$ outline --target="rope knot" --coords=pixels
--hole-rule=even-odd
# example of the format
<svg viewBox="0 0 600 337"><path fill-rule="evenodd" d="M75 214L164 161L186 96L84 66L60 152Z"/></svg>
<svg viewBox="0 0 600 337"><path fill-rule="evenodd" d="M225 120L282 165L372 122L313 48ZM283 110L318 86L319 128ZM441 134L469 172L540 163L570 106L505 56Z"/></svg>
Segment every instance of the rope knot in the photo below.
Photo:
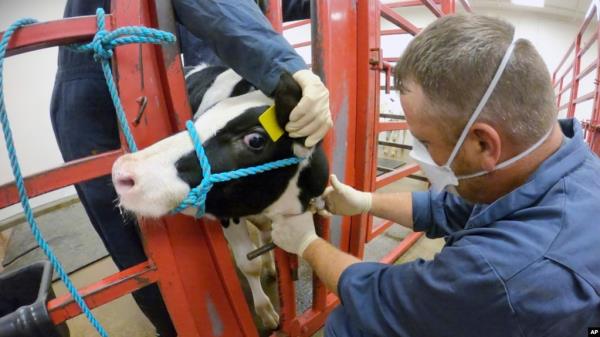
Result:
<svg viewBox="0 0 600 337"><path fill-rule="evenodd" d="M98 61L102 59L110 60L114 54L112 50L113 46L109 41L104 40L108 33L106 30L98 30L90 44L91 48L94 52L94 60Z"/></svg>

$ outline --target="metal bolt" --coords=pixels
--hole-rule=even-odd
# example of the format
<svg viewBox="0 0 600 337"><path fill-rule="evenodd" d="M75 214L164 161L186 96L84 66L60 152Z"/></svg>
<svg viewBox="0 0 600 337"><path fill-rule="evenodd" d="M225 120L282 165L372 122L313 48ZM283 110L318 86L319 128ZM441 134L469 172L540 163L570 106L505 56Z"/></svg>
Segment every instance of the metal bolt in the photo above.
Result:
<svg viewBox="0 0 600 337"><path fill-rule="evenodd" d="M140 122L144 112L147 105L148 99L146 96L142 96L135 100L140 106L138 112L138 113L135 119L132 123L135 126L137 126Z"/></svg>

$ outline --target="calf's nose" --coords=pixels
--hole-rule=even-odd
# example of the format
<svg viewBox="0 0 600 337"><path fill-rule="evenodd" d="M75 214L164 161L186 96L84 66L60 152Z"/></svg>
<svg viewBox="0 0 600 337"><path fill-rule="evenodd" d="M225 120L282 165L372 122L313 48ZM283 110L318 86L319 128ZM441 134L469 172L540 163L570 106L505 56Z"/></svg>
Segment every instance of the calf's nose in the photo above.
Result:
<svg viewBox="0 0 600 337"><path fill-rule="evenodd" d="M113 183L118 194L125 193L130 190L135 186L135 181L134 176L130 173L119 170L113 173Z"/></svg>
<svg viewBox="0 0 600 337"><path fill-rule="evenodd" d="M112 169L112 179L115 189L119 195L127 192L131 190L135 185L135 179L134 174L123 165L123 161L121 157L120 159L115 162Z"/></svg>

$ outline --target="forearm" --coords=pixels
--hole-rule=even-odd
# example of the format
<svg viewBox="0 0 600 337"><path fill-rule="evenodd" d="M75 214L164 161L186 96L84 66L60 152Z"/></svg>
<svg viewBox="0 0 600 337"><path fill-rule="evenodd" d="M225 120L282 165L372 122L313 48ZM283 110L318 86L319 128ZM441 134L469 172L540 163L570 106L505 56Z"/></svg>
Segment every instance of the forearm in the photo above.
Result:
<svg viewBox="0 0 600 337"><path fill-rule="evenodd" d="M319 279L324 283L326 287L337 295L338 295L338 284L340 277L345 269L354 264L360 262L360 260L353 256L343 252L336 248L326 241L322 239L317 239L310 244L303 253L303 258L308 262Z"/></svg>
<svg viewBox="0 0 600 337"><path fill-rule="evenodd" d="M375 216L393 221L405 227L412 229L413 225L412 198L412 194L409 192L404 192L402 193L373 193L372 198L372 203L370 213Z"/></svg>
<svg viewBox="0 0 600 337"><path fill-rule="evenodd" d="M306 69L306 65L303 60L289 43L279 34L274 31L256 4L251 1L243 0L174 0L173 4L180 22L193 34L208 43L223 62L266 94L270 95L275 88L282 73L286 71L292 74L302 69Z"/></svg>

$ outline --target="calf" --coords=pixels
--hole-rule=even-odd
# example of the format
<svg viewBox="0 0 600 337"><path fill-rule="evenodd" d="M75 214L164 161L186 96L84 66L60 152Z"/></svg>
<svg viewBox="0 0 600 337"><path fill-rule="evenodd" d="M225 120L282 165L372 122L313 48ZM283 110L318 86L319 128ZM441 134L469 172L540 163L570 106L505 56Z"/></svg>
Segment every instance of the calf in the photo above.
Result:
<svg viewBox="0 0 600 337"><path fill-rule="evenodd" d="M247 279L252 292L256 312L261 318L266 327L276 328L279 318L260 283L262 263L258 259L249 261L245 254L257 248L249 237L246 221L259 227L263 241L270 241L270 225L273 220L284 215L297 214L306 211L312 199L321 195L327 183L328 163L321 147L307 148L303 146L303 139L294 139L285 134L275 142L268 136L258 118L264 111L275 103L276 116L279 125L283 127L288 121L290 113L301 97L301 89L289 74L283 74L273 99L260 92L233 71L224 67L211 67L202 65L187 71L186 80L190 100L194 113L193 119L213 172L217 173L261 164L296 156L307 158L298 164L222 183L217 183L207 195L206 214L221 219L225 236L229 242L237 265ZM112 175L120 206L140 217L162 217L179 205L193 187L198 186L203 178L202 171L188 132L180 132L138 152L122 156L114 163ZM193 216L196 208L187 208L182 212Z"/></svg>

